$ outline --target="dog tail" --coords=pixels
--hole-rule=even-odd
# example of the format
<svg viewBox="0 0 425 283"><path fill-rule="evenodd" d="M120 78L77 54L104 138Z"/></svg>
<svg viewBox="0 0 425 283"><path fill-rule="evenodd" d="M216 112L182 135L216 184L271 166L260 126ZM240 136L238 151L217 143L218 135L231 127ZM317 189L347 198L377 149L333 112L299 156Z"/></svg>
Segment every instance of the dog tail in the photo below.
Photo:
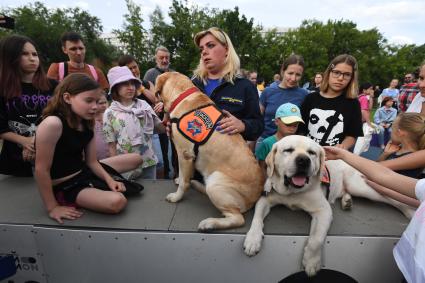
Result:
<svg viewBox="0 0 425 283"><path fill-rule="evenodd" d="M206 194L206 189L205 185L200 182L196 180L191 180L190 183L193 188L200 192L204 194Z"/></svg>

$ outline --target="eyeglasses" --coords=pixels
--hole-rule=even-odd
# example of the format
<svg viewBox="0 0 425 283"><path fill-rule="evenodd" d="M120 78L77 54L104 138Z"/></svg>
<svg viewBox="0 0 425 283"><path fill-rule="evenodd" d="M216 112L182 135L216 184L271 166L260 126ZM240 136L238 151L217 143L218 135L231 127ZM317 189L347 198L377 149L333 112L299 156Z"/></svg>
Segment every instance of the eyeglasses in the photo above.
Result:
<svg viewBox="0 0 425 283"><path fill-rule="evenodd" d="M331 74L333 78L338 78L342 76L344 80L350 80L353 74L348 72L344 73L340 71L336 70L331 70Z"/></svg>
<svg viewBox="0 0 425 283"><path fill-rule="evenodd" d="M406 77L404 78L406 79L412 79L412 77L408 76Z"/></svg>

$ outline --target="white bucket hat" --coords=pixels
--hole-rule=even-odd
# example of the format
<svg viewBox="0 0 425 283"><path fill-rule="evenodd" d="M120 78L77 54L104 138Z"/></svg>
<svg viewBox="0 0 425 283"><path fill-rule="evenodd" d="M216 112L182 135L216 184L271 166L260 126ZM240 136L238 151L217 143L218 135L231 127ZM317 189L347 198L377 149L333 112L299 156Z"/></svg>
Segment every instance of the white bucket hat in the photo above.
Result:
<svg viewBox="0 0 425 283"><path fill-rule="evenodd" d="M107 75L110 86L110 94L113 88L113 87L123 82L129 81L130 80L134 80L136 84L136 89L138 89L142 83L141 80L135 77L127 66L117 66L115 67L114 67L109 70Z"/></svg>

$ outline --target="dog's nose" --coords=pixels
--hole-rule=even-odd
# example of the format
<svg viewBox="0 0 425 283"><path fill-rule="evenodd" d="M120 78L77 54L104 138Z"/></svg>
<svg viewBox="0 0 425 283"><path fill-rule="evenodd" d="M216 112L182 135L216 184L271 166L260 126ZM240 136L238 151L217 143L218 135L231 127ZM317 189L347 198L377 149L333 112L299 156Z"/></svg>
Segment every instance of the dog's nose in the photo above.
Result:
<svg viewBox="0 0 425 283"><path fill-rule="evenodd" d="M298 156L295 161L296 164L298 168L305 168L309 166L310 165L310 161L309 157L305 156Z"/></svg>

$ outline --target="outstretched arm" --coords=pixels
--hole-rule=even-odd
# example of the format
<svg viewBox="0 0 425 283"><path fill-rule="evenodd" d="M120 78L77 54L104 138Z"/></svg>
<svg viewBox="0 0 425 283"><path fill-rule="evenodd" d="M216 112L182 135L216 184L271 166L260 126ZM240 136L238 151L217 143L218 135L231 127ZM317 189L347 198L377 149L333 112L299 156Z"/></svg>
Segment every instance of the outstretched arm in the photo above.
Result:
<svg viewBox="0 0 425 283"><path fill-rule="evenodd" d="M416 198L415 191L415 187L418 180L413 178L408 177L401 175L382 165L376 162L356 155L348 151L335 147L325 146L326 156L327 159L342 159L365 175L370 180L395 191L403 194L412 198Z"/></svg>
<svg viewBox="0 0 425 283"><path fill-rule="evenodd" d="M86 162L87 166L91 169L94 174L103 180L107 183L109 188L113 191L119 192L123 192L125 191L125 187L123 183L115 181L105 170L101 165L97 159L96 152L96 146L95 137L93 137L85 149Z"/></svg>
<svg viewBox="0 0 425 283"><path fill-rule="evenodd" d="M368 180L366 180L367 184L370 186L379 193L383 195L387 196L393 199L406 204L415 208L419 207L420 203L418 200L404 195L395 191L382 186L372 181Z"/></svg>
<svg viewBox="0 0 425 283"><path fill-rule="evenodd" d="M380 162L380 164L384 166L393 170L405 170L421 168L425 167L425 150L420 150L410 154L397 158Z"/></svg>

